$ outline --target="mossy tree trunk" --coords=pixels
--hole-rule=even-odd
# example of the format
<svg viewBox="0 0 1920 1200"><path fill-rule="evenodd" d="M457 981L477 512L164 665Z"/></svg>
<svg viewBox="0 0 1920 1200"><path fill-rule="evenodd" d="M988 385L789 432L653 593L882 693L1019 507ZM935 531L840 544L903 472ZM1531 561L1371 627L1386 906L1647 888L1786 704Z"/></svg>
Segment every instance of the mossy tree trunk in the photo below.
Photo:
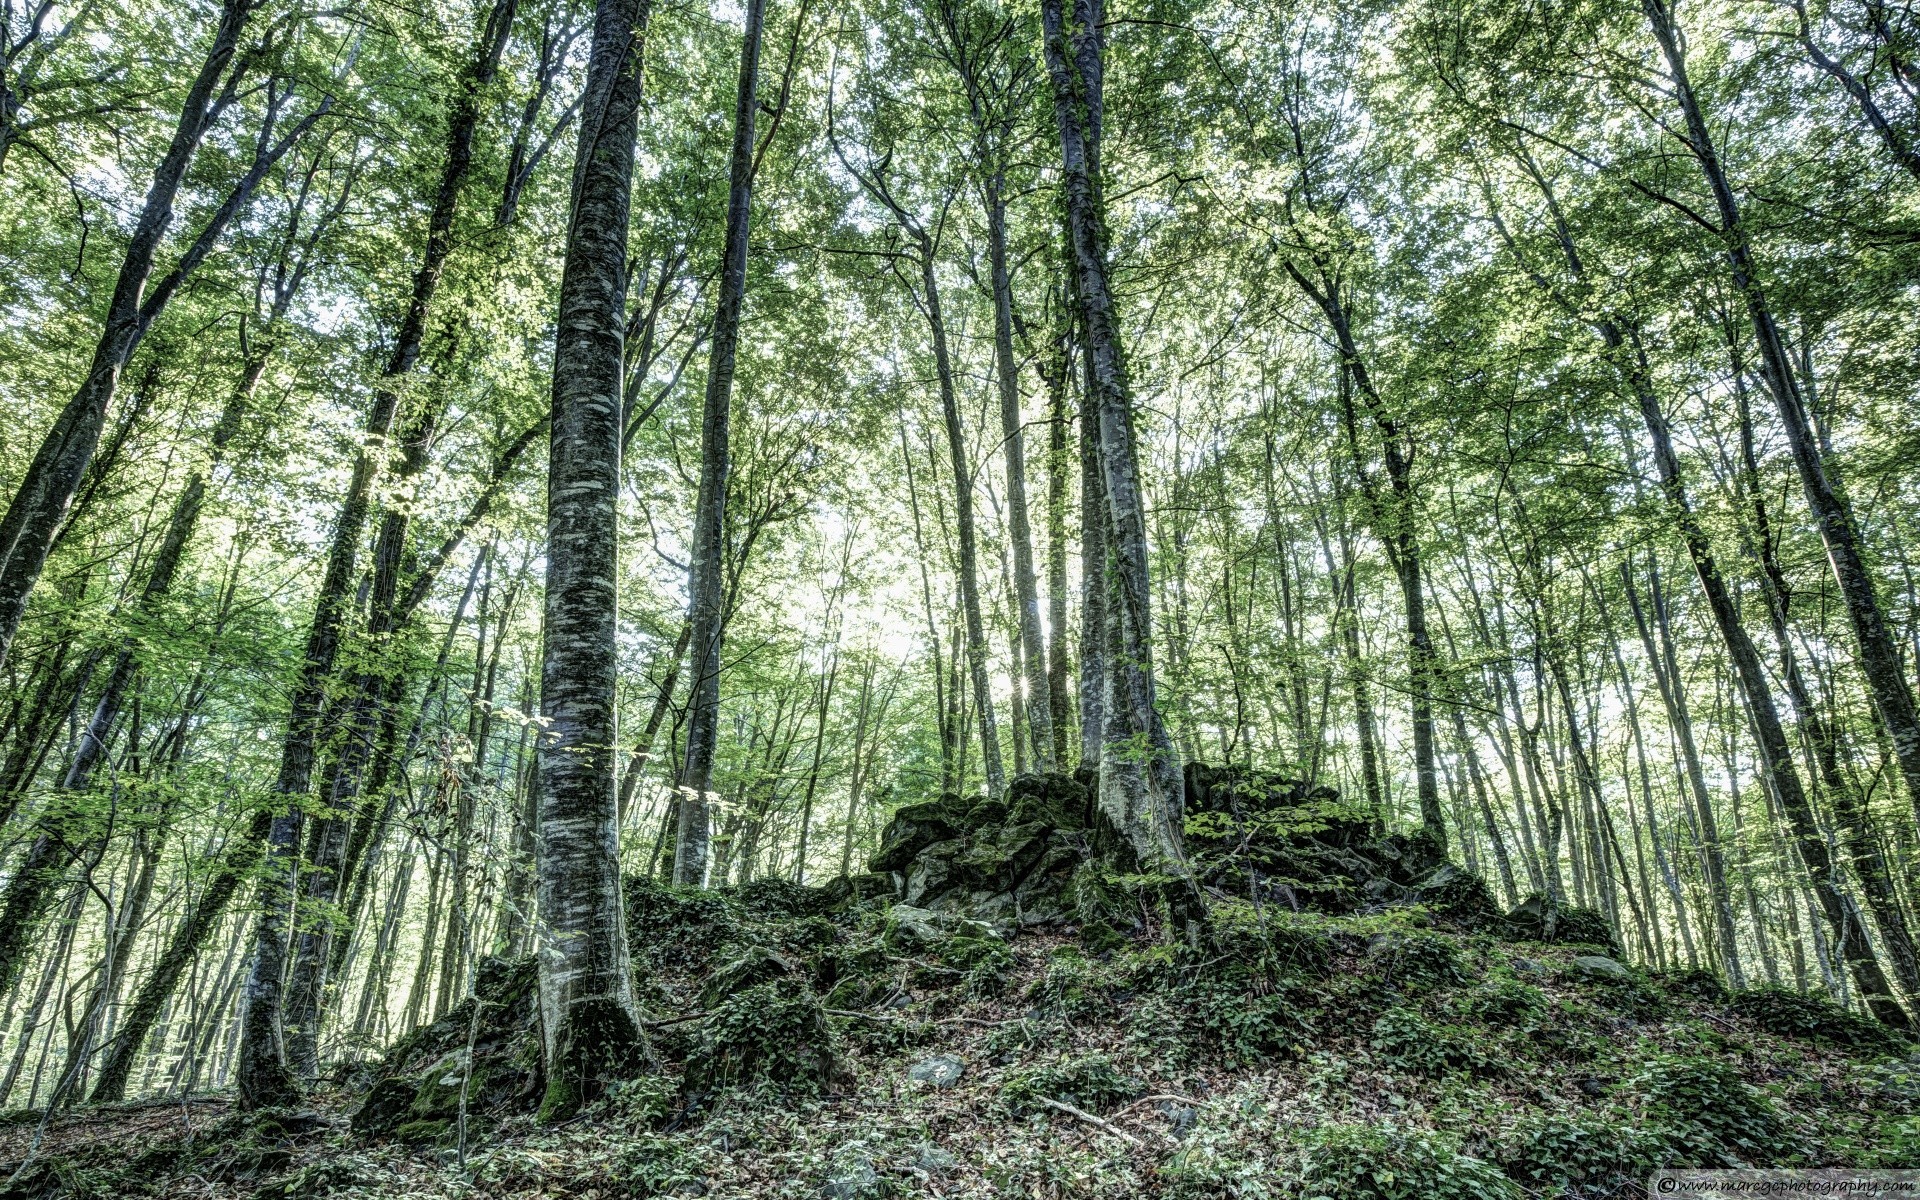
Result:
<svg viewBox="0 0 1920 1200"><path fill-rule="evenodd" d="M1181 836L1185 795L1180 769L1156 703L1151 642L1151 591L1143 494L1135 445L1132 396L1122 350L1118 311L1111 292L1099 155L1103 105L1103 7L1099 0L1074 0L1070 15L1061 0L1045 0L1043 7L1046 58L1061 144L1069 254L1088 380L1087 408L1093 419L1099 481L1106 503L1099 522L1105 534L1105 713L1100 749L1100 804L1108 819L1125 835L1143 868L1189 879Z"/></svg>
<svg viewBox="0 0 1920 1200"><path fill-rule="evenodd" d="M547 1088L540 1111L544 1120L570 1115L644 1062L646 1050L635 1007L619 876L616 765L617 506L619 493L627 241L648 0L599 0L586 86L557 326L550 439L547 566L539 764L543 785L538 827L539 927L538 950Z"/></svg>

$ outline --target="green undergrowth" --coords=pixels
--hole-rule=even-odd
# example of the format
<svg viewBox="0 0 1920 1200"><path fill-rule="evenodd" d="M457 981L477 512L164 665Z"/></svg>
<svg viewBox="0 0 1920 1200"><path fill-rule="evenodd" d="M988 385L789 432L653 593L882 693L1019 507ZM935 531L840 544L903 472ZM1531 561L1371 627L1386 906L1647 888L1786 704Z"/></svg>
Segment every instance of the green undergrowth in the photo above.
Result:
<svg viewBox="0 0 1920 1200"><path fill-rule="evenodd" d="M1699 971L1646 972L1591 942L1514 941L1418 908L1339 916L1219 901L1197 947L1161 935L1144 904L1138 921L1027 932L939 918L908 940L872 901L833 905L789 884L713 893L634 883L628 896L638 981L657 1069L616 1085L572 1120L541 1127L522 1109L473 1114L464 1148L443 1104L428 1103L436 1128L360 1137L335 1116L361 1099L349 1086L315 1096L315 1119L202 1118L197 1138L83 1143L54 1131L35 1165L1 1196L170 1196L191 1177L208 1197L789 1197L795 1200L954 1196L1241 1198L1245 1199L1623 1196L1655 1166L1913 1165L1920 1160L1920 1058L1907 1043L1817 994L1770 988L1733 994ZM1125 883L1087 881L1115 918L1125 910ZM0 1137L17 1146L32 1126L0 1123ZM135 1121L134 1107L89 1119Z"/></svg>

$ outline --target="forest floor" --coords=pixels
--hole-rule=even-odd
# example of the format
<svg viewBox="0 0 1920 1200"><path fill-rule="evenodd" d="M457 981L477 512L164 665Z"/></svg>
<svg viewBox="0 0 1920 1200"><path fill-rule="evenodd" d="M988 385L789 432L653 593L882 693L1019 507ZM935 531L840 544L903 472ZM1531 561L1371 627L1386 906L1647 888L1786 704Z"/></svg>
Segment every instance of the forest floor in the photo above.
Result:
<svg viewBox="0 0 1920 1200"><path fill-rule="evenodd" d="M914 938L880 909L828 917L783 915L654 888L651 926L637 921L633 940L648 951L647 1007L659 1015L707 1013L656 1027L660 1068L567 1122L540 1128L522 1103L409 1126L404 1137L354 1128L372 1076L336 1077L300 1112L244 1116L220 1095L77 1111L42 1123L25 1113L0 1130L0 1196L261 1198L599 1198L682 1196L879 1200L886 1197L1483 1197L1636 1195L1655 1166L1920 1166L1920 1052L1823 1000L1776 988L1729 996L1701 972L1658 974L1621 966L1605 947L1514 942L1441 923L1420 909L1341 917L1220 905L1208 953L1181 953L1155 938L1023 933L1004 942L969 925ZM438 1030L471 1037L459 1009Z"/></svg>

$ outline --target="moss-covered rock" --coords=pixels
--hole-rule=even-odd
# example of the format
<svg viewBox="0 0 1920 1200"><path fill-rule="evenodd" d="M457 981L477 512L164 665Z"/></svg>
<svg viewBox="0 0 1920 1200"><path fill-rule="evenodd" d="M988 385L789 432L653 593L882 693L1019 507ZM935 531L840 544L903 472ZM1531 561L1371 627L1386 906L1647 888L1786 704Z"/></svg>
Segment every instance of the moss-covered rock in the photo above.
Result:
<svg viewBox="0 0 1920 1200"><path fill-rule="evenodd" d="M1606 917L1595 909L1563 904L1553 905L1537 893L1526 898L1504 917L1506 930L1510 936L1546 943L1591 945L1605 949L1609 955L1619 958L1623 952L1617 937Z"/></svg>
<svg viewBox="0 0 1920 1200"><path fill-rule="evenodd" d="M378 1075L351 1119L355 1134L369 1137L390 1136L408 1140L438 1140L464 1104L470 1122L528 1110L537 1100L545 1086L537 1000L537 973L533 958L512 961L483 959L476 973L475 994L434 1023L414 1031L390 1048L380 1065Z"/></svg>
<svg viewBox="0 0 1920 1200"><path fill-rule="evenodd" d="M704 1021L699 1048L687 1063L684 1085L689 1094L702 1094L723 1087L765 1084L784 1092L813 1096L844 1086L850 1081L819 999L806 985L786 981L755 984L725 998Z"/></svg>

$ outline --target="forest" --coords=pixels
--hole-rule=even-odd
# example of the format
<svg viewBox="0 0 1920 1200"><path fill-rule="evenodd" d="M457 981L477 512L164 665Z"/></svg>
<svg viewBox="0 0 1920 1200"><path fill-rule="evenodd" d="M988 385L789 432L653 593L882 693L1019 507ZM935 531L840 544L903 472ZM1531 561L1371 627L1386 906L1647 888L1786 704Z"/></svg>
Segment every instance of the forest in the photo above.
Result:
<svg viewBox="0 0 1920 1200"><path fill-rule="evenodd" d="M1920 15L1895 0L385 0L330 9L282 0L0 0L0 828L0 1196L1482 1197L1638 1195L1655 1168L1920 1167Z"/></svg>

